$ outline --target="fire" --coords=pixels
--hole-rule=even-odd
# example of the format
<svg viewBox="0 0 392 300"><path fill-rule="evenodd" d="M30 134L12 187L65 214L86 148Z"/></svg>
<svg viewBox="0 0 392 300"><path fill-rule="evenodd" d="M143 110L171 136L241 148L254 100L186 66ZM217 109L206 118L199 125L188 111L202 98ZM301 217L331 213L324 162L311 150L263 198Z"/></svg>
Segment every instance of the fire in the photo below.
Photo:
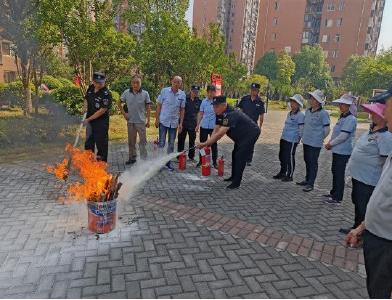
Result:
<svg viewBox="0 0 392 300"><path fill-rule="evenodd" d="M118 176L114 176L107 171L107 163L102 161L97 161L93 152L81 150L68 144L66 150L70 156L69 160L65 158L63 161L55 166L48 167L48 171L56 176L59 180L65 180L68 176L70 167L74 168L78 173L82 179L82 182L76 182L71 184L68 188L68 193L71 199L81 201L85 200L98 202L109 201L115 197L122 183L117 183Z"/></svg>

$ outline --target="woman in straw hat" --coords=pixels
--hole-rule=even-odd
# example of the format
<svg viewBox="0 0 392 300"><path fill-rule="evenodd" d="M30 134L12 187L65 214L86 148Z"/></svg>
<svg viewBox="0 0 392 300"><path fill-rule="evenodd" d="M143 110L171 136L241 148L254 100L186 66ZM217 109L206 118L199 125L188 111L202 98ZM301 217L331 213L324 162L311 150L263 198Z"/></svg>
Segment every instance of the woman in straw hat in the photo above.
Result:
<svg viewBox="0 0 392 300"><path fill-rule="evenodd" d="M352 178L352 201L355 207L355 215L353 228L355 228L363 222L365 215L368 202L378 182L382 172L382 169L388 154L392 152L392 133L388 131L387 123L384 117L385 104L377 103L372 104L362 104L364 110L370 113L372 121L370 130L362 134L356 143L350 159L348 165L349 170ZM351 229L341 229L341 233L348 233Z"/></svg>
<svg viewBox="0 0 392 300"><path fill-rule="evenodd" d="M356 110L356 98L349 94L344 94L338 99L333 101L333 103L338 105L341 113L340 117L333 129L331 140L324 146L328 150L332 150L333 155L332 162L332 167L331 169L333 177L332 190L331 188L330 193L323 196L327 197L326 202L329 204L339 204L343 199L345 180L345 169L353 149L353 139L355 135L357 125Z"/></svg>
<svg viewBox="0 0 392 300"><path fill-rule="evenodd" d="M280 141L279 159L281 167L279 173L272 178L276 179L280 179L285 182L292 181L295 167L295 154L297 146L302 136L305 116L301 109L303 106L303 98L300 94L296 94L290 98L290 104L291 110L288 112Z"/></svg>
<svg viewBox="0 0 392 300"><path fill-rule="evenodd" d="M321 90L317 90L309 93L310 99L310 108L305 111L305 119L304 130L302 139L303 143L304 158L306 167L306 178L301 182L297 182L297 185L304 186L303 191L305 192L309 192L313 190L318 170L318 160L321 148L322 148L324 139L328 136L330 129L330 120L328 112L322 108L325 102L325 98Z"/></svg>

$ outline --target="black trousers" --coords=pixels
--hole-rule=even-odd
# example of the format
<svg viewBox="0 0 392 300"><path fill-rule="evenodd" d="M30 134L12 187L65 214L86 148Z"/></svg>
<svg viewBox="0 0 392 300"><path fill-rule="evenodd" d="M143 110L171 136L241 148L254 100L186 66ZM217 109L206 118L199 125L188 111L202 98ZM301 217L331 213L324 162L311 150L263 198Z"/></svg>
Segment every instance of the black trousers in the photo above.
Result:
<svg viewBox="0 0 392 300"><path fill-rule="evenodd" d="M184 150L185 142L187 134L188 134L189 146L190 150L188 152L188 156L190 159L194 159L195 153L195 149L193 149L194 145L195 147L196 133L195 129L193 129L183 128L181 132L181 133L178 134L178 152L182 152Z"/></svg>
<svg viewBox="0 0 392 300"><path fill-rule="evenodd" d="M364 221L367 205L373 192L375 188L375 186L369 185L366 184L353 178L352 179L352 192L351 196L355 209L355 216L354 223L353 227L355 228L361 224Z"/></svg>
<svg viewBox="0 0 392 300"><path fill-rule="evenodd" d="M315 147L308 145L304 144L303 147L304 155L304 159L306 167L306 175L305 179L308 184L308 185L313 186L317 176L318 168L318 160L321 148L322 147Z"/></svg>
<svg viewBox="0 0 392 300"><path fill-rule="evenodd" d="M108 136L109 124L105 122L93 122L88 124L86 130L86 135L85 150L90 150L95 153L95 145L97 148L97 158L106 162L108 157Z"/></svg>
<svg viewBox="0 0 392 300"><path fill-rule="evenodd" d="M232 152L232 173L231 175L232 179L232 183L236 185L240 185L245 167L249 156L252 151L253 151L255 143L256 143L259 136L259 134L256 136L250 137L243 141L234 144L234 148Z"/></svg>
<svg viewBox="0 0 392 300"><path fill-rule="evenodd" d="M298 143L289 142L285 140L281 139L280 142L279 158L280 162L281 168L279 173L286 176L291 177L293 177L294 172L295 168L295 156L296 150Z"/></svg>
<svg viewBox="0 0 392 300"><path fill-rule="evenodd" d="M208 137L209 135L210 137L214 129L210 129L200 128L200 142L203 142L207 141ZM215 143L211 146L212 156L212 161L214 165L216 165L218 154L218 150L217 143ZM199 157L200 163L201 161L201 157Z"/></svg>
<svg viewBox="0 0 392 300"><path fill-rule="evenodd" d="M392 291L392 241L381 238L366 230L363 235L363 246L365 266L367 277L367 289L370 298L390 299Z"/></svg>
<svg viewBox="0 0 392 300"><path fill-rule="evenodd" d="M330 191L330 195L335 199L338 201L342 201L344 193L345 181L345 172L347 163L350 157L350 155L342 155L334 153L333 154L332 165L331 169L333 177L332 189Z"/></svg>

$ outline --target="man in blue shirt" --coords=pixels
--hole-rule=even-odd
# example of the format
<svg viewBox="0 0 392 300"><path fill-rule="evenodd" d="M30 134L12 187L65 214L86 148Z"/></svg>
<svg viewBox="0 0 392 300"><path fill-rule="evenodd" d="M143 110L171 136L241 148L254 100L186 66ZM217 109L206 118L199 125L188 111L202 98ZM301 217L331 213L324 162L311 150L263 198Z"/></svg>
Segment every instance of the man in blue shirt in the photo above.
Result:
<svg viewBox="0 0 392 300"><path fill-rule="evenodd" d="M347 163L351 155L353 148L353 139L355 135L357 123L356 117L351 113L350 108L356 105L356 98L349 94L344 94L338 99L333 101L334 104L338 104L341 112L340 117L333 130L331 140L324 146L328 150L332 150L333 156L331 169L333 177L332 189L330 191L329 195L325 195L328 199L325 201L330 204L339 204L343 199L345 180L345 172Z"/></svg>
<svg viewBox="0 0 392 300"><path fill-rule="evenodd" d="M182 78L178 76L174 76L171 83L171 87L167 87L162 89L158 98L157 104L155 125L159 130L159 147L164 149L166 141L166 137L168 134L168 146L167 153L169 154L174 152L174 145L177 131L177 127L180 134L182 130L185 110L185 105L186 95L180 88L182 85ZM168 169L172 171L174 170L169 161L166 165Z"/></svg>
<svg viewBox="0 0 392 300"><path fill-rule="evenodd" d="M251 91L249 95L242 97L241 100L237 106L239 108L255 122L256 124L259 123L260 130L261 130L264 118L265 109L264 104L259 95L260 84L256 83L252 83L250 87ZM251 152L249 159L248 157L247 165L250 166L252 161L254 150L254 148Z"/></svg>
<svg viewBox="0 0 392 300"><path fill-rule="evenodd" d="M198 120L196 130L197 133L200 129L200 141L201 143L205 142L208 138L208 136L211 136L216 124L216 115L214 111L213 104L213 99L216 93L216 87L213 85L207 85L207 96L202 102L200 107L200 111L198 115ZM212 154L212 159L214 168L217 168L217 162L218 152L217 143L213 143L211 146ZM199 157L199 162L196 167L200 167L201 163L201 157Z"/></svg>
<svg viewBox="0 0 392 300"><path fill-rule="evenodd" d="M303 136L302 138L303 144L304 159L306 167L306 176L304 181L296 183L299 185L304 186L303 192L309 192L313 190L318 170L318 160L321 148L322 148L324 139L328 136L330 129L330 120L328 112L323 109L323 107L325 100L322 90L315 90L314 92L310 92L310 108L305 111L305 120Z"/></svg>

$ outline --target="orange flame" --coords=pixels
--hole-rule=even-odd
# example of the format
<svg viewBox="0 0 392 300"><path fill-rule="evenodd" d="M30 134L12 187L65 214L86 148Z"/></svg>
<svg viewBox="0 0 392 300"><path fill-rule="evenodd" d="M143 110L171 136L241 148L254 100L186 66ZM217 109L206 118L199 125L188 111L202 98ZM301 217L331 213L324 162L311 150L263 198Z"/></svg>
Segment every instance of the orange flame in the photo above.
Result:
<svg viewBox="0 0 392 300"><path fill-rule="evenodd" d="M93 201L104 201L109 200L109 196L113 188L113 184L112 182L113 176L107 172L107 163L102 161L97 161L93 152L81 150L72 146L73 145L67 144L66 149L70 156L70 162L67 158L54 167L48 167L48 171L53 174L58 178L63 180L67 178L69 172L68 168L73 167L79 174L83 180L80 182L75 182L68 187L68 193L73 200L84 201L84 200Z"/></svg>

